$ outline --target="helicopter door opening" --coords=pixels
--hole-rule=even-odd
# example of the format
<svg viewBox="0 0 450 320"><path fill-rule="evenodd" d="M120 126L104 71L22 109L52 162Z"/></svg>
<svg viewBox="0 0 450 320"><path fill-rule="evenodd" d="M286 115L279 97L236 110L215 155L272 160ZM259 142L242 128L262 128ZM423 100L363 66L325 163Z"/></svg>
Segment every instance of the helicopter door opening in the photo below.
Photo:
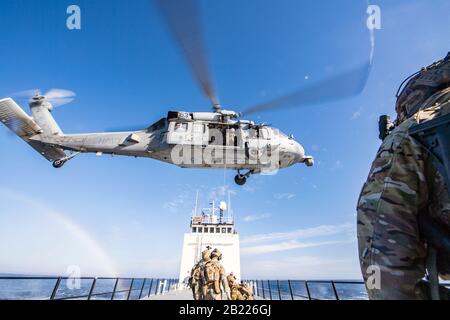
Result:
<svg viewBox="0 0 450 320"><path fill-rule="evenodd" d="M226 146L227 144L227 134L225 129L223 128L211 127L213 128L209 128L209 145L220 146Z"/></svg>
<svg viewBox="0 0 450 320"><path fill-rule="evenodd" d="M264 127L263 128L253 129L248 130L247 140L245 143L245 152L246 158L252 161L260 161L265 153L270 156L271 152L270 148L272 137L272 129Z"/></svg>

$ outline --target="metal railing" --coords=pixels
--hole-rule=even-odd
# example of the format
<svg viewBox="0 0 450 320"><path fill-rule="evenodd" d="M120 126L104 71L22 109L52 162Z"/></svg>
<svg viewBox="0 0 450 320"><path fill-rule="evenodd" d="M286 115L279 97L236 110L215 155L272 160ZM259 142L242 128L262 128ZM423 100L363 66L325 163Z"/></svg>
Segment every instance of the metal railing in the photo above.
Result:
<svg viewBox="0 0 450 320"><path fill-rule="evenodd" d="M293 280L248 280L244 282L249 283L252 288L255 295L262 299L269 300L367 300L368 297L364 282L360 281L315 281ZM450 289L450 283L442 284Z"/></svg>
<svg viewBox="0 0 450 320"><path fill-rule="evenodd" d="M156 295L160 295L178 288L178 279L131 278L113 278L91 277L72 278L70 277L0 277L0 300L138 300L150 297Z"/></svg>

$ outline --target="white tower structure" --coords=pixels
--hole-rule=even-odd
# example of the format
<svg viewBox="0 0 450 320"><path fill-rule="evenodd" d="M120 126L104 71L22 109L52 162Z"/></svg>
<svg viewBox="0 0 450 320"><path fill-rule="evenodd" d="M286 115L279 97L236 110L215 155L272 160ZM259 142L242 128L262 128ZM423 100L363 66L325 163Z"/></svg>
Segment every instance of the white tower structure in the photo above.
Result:
<svg viewBox="0 0 450 320"><path fill-rule="evenodd" d="M218 205L213 201L210 208L204 208L199 211L196 207L191 218L190 233L185 233L183 247L179 280L181 283L189 277L192 268L201 258L201 253L208 245L213 249L217 248L223 254L221 262L224 267L227 274L233 272L239 282L240 280L240 248L239 235L236 231L229 204L223 201Z"/></svg>

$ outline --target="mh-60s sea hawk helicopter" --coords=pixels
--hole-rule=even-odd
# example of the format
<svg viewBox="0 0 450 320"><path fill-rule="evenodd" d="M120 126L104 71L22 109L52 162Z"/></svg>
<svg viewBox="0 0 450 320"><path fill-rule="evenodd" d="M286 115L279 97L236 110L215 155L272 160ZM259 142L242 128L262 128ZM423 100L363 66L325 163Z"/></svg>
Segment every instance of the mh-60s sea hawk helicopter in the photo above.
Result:
<svg viewBox="0 0 450 320"><path fill-rule="evenodd" d="M142 130L134 131L84 134L64 134L52 116L53 105L52 101L58 102L68 91L53 89L46 95L38 94L32 97L29 104L34 117L28 116L12 98L0 100L0 120L53 164L54 168L60 168L68 161L80 153L110 154L124 156L147 157L188 168L224 168L237 170L236 184L243 185L251 174L280 169L299 163L304 163L309 166L313 166L313 158L305 155L303 147L292 138L269 126L239 119L236 112L218 109L214 112L169 112L167 117ZM72 152L67 155L65 151Z"/></svg>
<svg viewBox="0 0 450 320"><path fill-rule="evenodd" d="M80 153L90 153L152 158L186 168L222 168L238 170L234 181L239 185L244 185L250 175L265 172L270 172L299 163L313 166L314 158L306 155L302 145L280 131L265 124L257 124L251 121L239 119L244 115L276 108L285 108L322 103L346 98L360 93L364 88L370 68L370 63L279 99L255 106L242 113L222 109L209 76L198 19L198 4L196 0L155 0L166 19L202 90L212 103L213 112L189 112L179 111L169 112L167 117L142 130L101 133L79 134L64 134L52 116L53 107L71 102L76 95L71 91L54 89L43 95L39 92L34 93L29 100L32 118L11 98L0 100L0 121L52 163L55 168L59 168Z"/></svg>

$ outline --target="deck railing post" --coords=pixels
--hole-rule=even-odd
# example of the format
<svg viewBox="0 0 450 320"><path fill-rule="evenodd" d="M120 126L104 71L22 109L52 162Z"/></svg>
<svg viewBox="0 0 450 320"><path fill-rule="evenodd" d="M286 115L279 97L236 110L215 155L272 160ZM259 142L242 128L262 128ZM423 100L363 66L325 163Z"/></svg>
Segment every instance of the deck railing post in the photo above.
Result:
<svg viewBox="0 0 450 320"><path fill-rule="evenodd" d="M291 300L294 300L294 297L291 284L291 280L288 280L288 284L289 290L291 296Z"/></svg>
<svg viewBox="0 0 450 320"><path fill-rule="evenodd" d="M308 300L312 300L312 299L309 288L308 283L308 281L305 281L305 285L307 292Z"/></svg>
<svg viewBox="0 0 450 320"><path fill-rule="evenodd" d="M336 299L336 300L340 300L339 297L335 284L335 282L333 281L331 281L332 286Z"/></svg>
<svg viewBox="0 0 450 320"><path fill-rule="evenodd" d="M151 291L153 283L153 279L154 280L152 277L150 284L148 293L148 297L152 296L151 295Z"/></svg>
<svg viewBox="0 0 450 320"><path fill-rule="evenodd" d="M119 278L116 278L115 284L114 287L111 298L111 300L115 300L114 299L116 292L119 280Z"/></svg>
<svg viewBox="0 0 450 320"><path fill-rule="evenodd" d="M91 300L92 295L96 284L97 278L93 278L93 281L90 289L89 294L87 298L87 300Z"/></svg>
<svg viewBox="0 0 450 320"><path fill-rule="evenodd" d="M158 289L160 280L161 279L157 279L156 282L155 291L155 295L158 295L158 291L159 287Z"/></svg>
<svg viewBox="0 0 450 320"><path fill-rule="evenodd" d="M277 286L278 290L279 300L282 300L280 288L279 280L277 280Z"/></svg>
<svg viewBox="0 0 450 320"><path fill-rule="evenodd" d="M268 282L268 286L270 298L270 300L273 300L272 295L271 287L270 282L270 280L266 281Z"/></svg>
<svg viewBox="0 0 450 320"><path fill-rule="evenodd" d="M50 299L50 300L54 300L56 296L58 289L60 285L61 280L62 278L60 277L58 278L57 279L57 280L52 292Z"/></svg>
<svg viewBox="0 0 450 320"><path fill-rule="evenodd" d="M144 278L144 279L140 292L139 297L139 301L141 299L142 295L145 285L147 279Z"/></svg>
<svg viewBox="0 0 450 320"><path fill-rule="evenodd" d="M264 281L262 280L261 282L263 295L263 299L265 299L265 292L264 285Z"/></svg>
<svg viewBox="0 0 450 320"><path fill-rule="evenodd" d="M127 300L129 300L132 292L132 290L134 283L134 278L132 278L130 287L128 293Z"/></svg>

